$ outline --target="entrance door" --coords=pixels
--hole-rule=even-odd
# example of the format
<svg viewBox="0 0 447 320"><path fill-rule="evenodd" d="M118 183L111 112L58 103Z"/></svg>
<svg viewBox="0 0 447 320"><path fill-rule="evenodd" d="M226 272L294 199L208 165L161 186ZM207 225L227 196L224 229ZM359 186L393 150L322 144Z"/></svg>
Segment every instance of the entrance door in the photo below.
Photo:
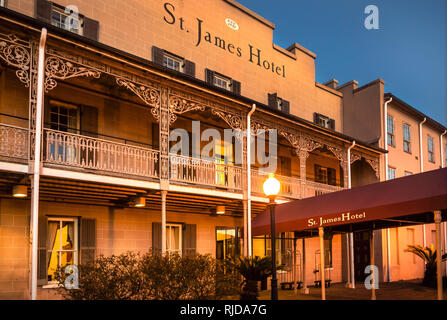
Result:
<svg viewBox="0 0 447 320"><path fill-rule="evenodd" d="M366 266L370 265L370 249L369 234L368 230L363 232L354 232L354 250L355 276L355 280L362 282L365 280L365 273L364 273Z"/></svg>
<svg viewBox="0 0 447 320"><path fill-rule="evenodd" d="M218 227L216 230L216 258L220 260L231 259L236 257L240 255L240 241L239 232L238 228L233 228Z"/></svg>

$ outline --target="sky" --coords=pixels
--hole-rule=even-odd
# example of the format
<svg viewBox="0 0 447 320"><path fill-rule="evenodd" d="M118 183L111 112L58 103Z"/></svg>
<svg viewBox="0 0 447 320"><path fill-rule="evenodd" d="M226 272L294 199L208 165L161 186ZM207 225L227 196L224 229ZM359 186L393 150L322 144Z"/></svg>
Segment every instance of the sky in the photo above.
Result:
<svg viewBox="0 0 447 320"><path fill-rule="evenodd" d="M275 24L274 43L284 48L296 42L317 54L316 67L316 81L322 83L335 77L342 84L351 80L359 81L359 87L381 77L385 82L385 92L389 92L447 127L447 0L441 0L305 0L236 0L242 4ZM365 28L365 19L370 15L365 13L365 8L369 5L375 5L378 9L379 30L369 30Z"/></svg>

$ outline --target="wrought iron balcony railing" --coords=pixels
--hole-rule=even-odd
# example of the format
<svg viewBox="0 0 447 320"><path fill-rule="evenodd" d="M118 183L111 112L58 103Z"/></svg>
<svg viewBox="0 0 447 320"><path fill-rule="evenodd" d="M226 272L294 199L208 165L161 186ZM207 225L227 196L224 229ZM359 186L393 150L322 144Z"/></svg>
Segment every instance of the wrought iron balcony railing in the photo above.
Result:
<svg viewBox="0 0 447 320"><path fill-rule="evenodd" d="M242 167L227 164L223 164L205 160L177 155L170 155L170 179L174 181L198 185L203 185L238 190L242 189Z"/></svg>
<svg viewBox="0 0 447 320"><path fill-rule="evenodd" d="M159 174L159 152L154 150L104 140L55 130L45 129L44 132L45 139L44 160L47 163L111 172L121 174L139 176L153 178L158 178Z"/></svg>
<svg viewBox="0 0 447 320"><path fill-rule="evenodd" d="M9 125L5 124L0 124L0 156L11 158L28 160L28 155L29 145L28 140L29 138L28 133L28 129L23 128Z"/></svg>

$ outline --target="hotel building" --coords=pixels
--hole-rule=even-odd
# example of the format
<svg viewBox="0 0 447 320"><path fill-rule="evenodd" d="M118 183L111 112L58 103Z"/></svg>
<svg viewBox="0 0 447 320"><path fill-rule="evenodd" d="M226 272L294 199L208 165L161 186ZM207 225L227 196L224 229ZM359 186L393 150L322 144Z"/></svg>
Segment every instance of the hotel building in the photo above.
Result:
<svg viewBox="0 0 447 320"><path fill-rule="evenodd" d="M257 129L277 130L277 166L275 175L281 182L280 202L315 196L349 187L383 180L384 147L351 127L347 108L355 108L354 102L348 106L346 92L332 81L322 84L315 81L315 54L295 43L284 49L273 43L274 24L232 0L209 0L206 7L198 1L129 1L125 4L113 1L59 0L2 0L0 12L0 299L29 299L33 266L37 267L37 299L55 298L52 281L55 267L91 261L95 256L154 250L169 252L210 254L220 259L252 251L254 255L267 255L271 250L267 238L257 238L249 245L249 217L265 210L269 200L263 195L262 184L267 177L253 147L259 142L274 140L269 132L264 138ZM333 282L348 281L347 236L328 233L327 268ZM293 234L281 234L277 247L279 263L287 265L293 251L302 262L302 241L292 251ZM311 286L317 266L318 238L306 240L306 280ZM225 129L237 130L232 142L207 139L194 147L194 135L204 136L206 129L216 129L223 138ZM188 133L187 155L170 152L179 128ZM38 214L37 265L31 262L32 215ZM44 53L42 110L38 100L39 50ZM213 140L212 160L200 158L193 152L206 146ZM242 163L236 162L237 144L242 144ZM48 32L44 45L41 40L44 27ZM251 128L251 141L242 133ZM383 237L375 237L378 246L382 245ZM199 132L193 122L200 121ZM375 125L380 128L380 113ZM41 159L35 167L37 153ZM35 152L40 140L40 153Z"/></svg>

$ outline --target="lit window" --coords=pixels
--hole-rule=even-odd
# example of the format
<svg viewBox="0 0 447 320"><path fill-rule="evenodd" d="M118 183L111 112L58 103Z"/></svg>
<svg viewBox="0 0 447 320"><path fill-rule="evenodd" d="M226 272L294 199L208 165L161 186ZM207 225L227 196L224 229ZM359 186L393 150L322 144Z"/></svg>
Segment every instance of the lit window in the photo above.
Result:
<svg viewBox="0 0 447 320"><path fill-rule="evenodd" d="M52 25L72 32L78 34L82 35L83 31L82 29L83 19L78 13L74 12L68 8L60 8L53 5L51 15L51 23Z"/></svg>
<svg viewBox="0 0 447 320"><path fill-rule="evenodd" d="M429 136L428 137L428 142L427 140L428 146L428 159L429 161L434 163L435 162L434 153L434 147L433 138Z"/></svg>
<svg viewBox="0 0 447 320"><path fill-rule="evenodd" d="M214 77L213 81L214 85L220 88L227 89L225 90L230 90L231 82L231 80L227 78L218 75L214 75Z"/></svg>
<svg viewBox="0 0 447 320"><path fill-rule="evenodd" d="M397 178L396 177L396 169L391 167L388 167L388 178L389 180Z"/></svg>
<svg viewBox="0 0 447 320"><path fill-rule="evenodd" d="M164 53L163 60L163 66L176 71L182 72L183 60L177 57L171 55L165 54Z"/></svg>
<svg viewBox="0 0 447 320"><path fill-rule="evenodd" d="M405 152L410 153L411 153L411 141L410 130L410 126L407 124L403 124L403 147Z"/></svg>
<svg viewBox="0 0 447 320"><path fill-rule="evenodd" d="M63 269L65 266L78 264L78 224L76 218L48 218L48 225L47 236L48 242L47 246L48 250L48 281L55 281L56 272L58 268Z"/></svg>
<svg viewBox="0 0 447 320"><path fill-rule="evenodd" d="M176 224L167 224L166 227L166 251L169 253L176 253L181 254L182 252L182 225Z"/></svg>
<svg viewBox="0 0 447 320"><path fill-rule="evenodd" d="M388 114L387 119L387 141L388 145L393 146L395 146L394 135L394 119L390 116Z"/></svg>

